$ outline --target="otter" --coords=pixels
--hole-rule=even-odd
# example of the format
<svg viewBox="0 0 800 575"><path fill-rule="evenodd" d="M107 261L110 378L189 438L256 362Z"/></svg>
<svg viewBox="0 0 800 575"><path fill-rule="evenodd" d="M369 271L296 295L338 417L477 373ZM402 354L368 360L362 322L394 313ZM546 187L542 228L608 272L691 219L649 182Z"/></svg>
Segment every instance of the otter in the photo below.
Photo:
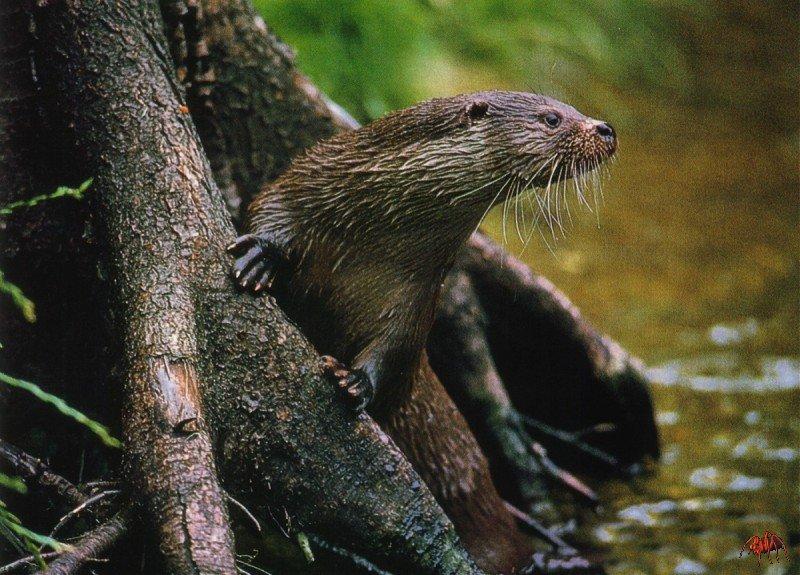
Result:
<svg viewBox="0 0 800 575"><path fill-rule="evenodd" d="M334 136L303 151L277 180L265 186L248 208L248 232L227 248L237 258L231 271L239 287L257 293L269 291L322 354L326 374L336 382L345 401L356 411L367 408L416 465L427 468L421 475L447 511L471 552L491 538L481 530L506 528L508 521L492 519L487 507L503 506L489 478L485 460L465 463L476 478L472 489L491 493L474 495L476 512L463 509L470 504L458 482L425 458L435 450L420 449L418 444L434 443L449 451L474 442L472 435L452 441L420 428L435 417L465 427L445 391L434 393L423 381L435 380L424 351L441 286L458 252L492 206L526 189L542 187L591 171L616 152L616 135L609 123L589 118L568 105L541 95L519 92L489 91L431 100L390 114L359 129ZM518 568L519 552L509 551L504 559L483 548L484 568L496 571ZM411 404L424 396L430 409L419 409ZM447 427L434 432L447 435Z"/></svg>

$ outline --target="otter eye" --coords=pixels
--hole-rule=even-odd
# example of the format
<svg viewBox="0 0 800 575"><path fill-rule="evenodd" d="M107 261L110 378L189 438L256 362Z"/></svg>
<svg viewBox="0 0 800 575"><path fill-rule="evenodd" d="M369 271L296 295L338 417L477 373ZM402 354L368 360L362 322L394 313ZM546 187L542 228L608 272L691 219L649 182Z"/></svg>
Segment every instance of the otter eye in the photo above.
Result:
<svg viewBox="0 0 800 575"><path fill-rule="evenodd" d="M551 128L555 128L559 126L561 122L561 117L556 114L551 112L545 115L543 119L546 124Z"/></svg>

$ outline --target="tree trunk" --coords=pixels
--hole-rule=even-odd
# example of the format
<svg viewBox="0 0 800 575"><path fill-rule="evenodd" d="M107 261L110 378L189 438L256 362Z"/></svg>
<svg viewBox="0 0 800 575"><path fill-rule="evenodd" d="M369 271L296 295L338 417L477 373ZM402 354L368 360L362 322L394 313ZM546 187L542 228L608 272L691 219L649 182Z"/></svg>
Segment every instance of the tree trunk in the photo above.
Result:
<svg viewBox="0 0 800 575"><path fill-rule="evenodd" d="M92 232L105 278L98 290L107 291L111 335L123 351L117 380L123 385L123 423L130 482L159 538L169 571L179 573L234 573L232 539L212 457L212 441L227 488L265 517L269 506L286 508L295 525L342 543L390 568L419 573L478 573L458 542L453 527L401 453L368 417L354 418L335 399L334 389L319 376L316 353L270 300L235 293L227 276L228 260L223 248L235 235L189 115L166 48L160 14L153 4L64 2L42 8L35 13L37 69L52 130L66 143L66 163L93 177ZM25 268L21 250L5 264L23 286L62 281L47 270ZM71 306L97 304L78 297ZM83 285L96 279L83 276Z"/></svg>

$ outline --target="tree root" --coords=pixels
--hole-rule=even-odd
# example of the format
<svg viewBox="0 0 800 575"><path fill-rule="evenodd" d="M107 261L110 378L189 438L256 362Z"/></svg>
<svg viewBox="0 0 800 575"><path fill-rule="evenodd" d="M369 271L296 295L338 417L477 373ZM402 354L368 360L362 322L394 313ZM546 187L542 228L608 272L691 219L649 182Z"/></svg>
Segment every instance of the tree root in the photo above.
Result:
<svg viewBox="0 0 800 575"><path fill-rule="evenodd" d="M73 575L77 573L89 562L105 554L120 538L127 533L132 514L131 509L127 508L114 515L111 519L85 534L76 542L72 544L71 549L60 554L43 570L39 571L39 575Z"/></svg>
<svg viewBox="0 0 800 575"><path fill-rule="evenodd" d="M35 485L64 504L76 507L61 519L52 531L52 535L63 525L68 518L84 509L88 508L107 492L94 495L88 495L68 480L53 472L46 464L0 438L0 456L16 474L20 476L27 485ZM54 559L41 573L51 575L64 575L76 573L88 562L100 557L128 532L133 519L130 508L126 507L97 527L86 533L66 551L58 551L41 554L44 559ZM0 568L0 573L7 573L35 562L37 557L32 556L19 559ZM99 520L106 518L107 513L94 513Z"/></svg>
<svg viewBox="0 0 800 575"><path fill-rule="evenodd" d="M42 81L58 94L59 109L70 109L83 155L99 178L94 181L106 190L98 211L107 228L107 256L115 278L111 295L120 313L115 329L124 343L122 365L126 412L124 419L125 453L131 491L141 499L145 513L156 526L168 569L174 572L235 573L233 538L214 463L210 433L204 417L200 382L191 358L196 354L196 335L193 322L194 305L186 289L191 269L178 265L169 278L149 260L148 238L116 234L115 230L148 227L157 235L169 224L156 212L135 210L141 201L157 206L166 187L199 194L205 184L198 178L205 166L199 151L191 146L193 131L180 114L177 100L168 113L163 101L159 111L164 115L157 131L151 131L149 122L157 121L159 112L151 107L155 83L176 89L166 50L159 44L160 14L152 5L92 4L65 2L36 12L37 33L48 40L37 48ZM132 177L126 167L147 165L146 150L168 159L181 169L164 173L159 181L147 175ZM80 73L65 72L77 68L99 76L92 99L86 100ZM124 101L151 109L144 123L111 103ZM109 124L142 146L121 149L107 136ZM88 542L91 550L106 541L117 530L109 528ZM132 43L139 47L131 58Z"/></svg>

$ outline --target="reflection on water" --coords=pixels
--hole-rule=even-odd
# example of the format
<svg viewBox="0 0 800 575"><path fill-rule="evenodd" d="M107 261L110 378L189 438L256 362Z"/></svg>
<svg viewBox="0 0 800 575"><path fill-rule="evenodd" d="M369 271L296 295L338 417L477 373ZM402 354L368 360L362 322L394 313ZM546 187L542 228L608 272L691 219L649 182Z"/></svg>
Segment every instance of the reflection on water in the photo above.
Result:
<svg viewBox="0 0 800 575"><path fill-rule="evenodd" d="M800 383L800 361L791 358L763 357L757 370L745 366L740 351L727 346L722 352L669 361L649 371L655 385L656 405L664 443L664 456L655 475L628 486L619 483L606 486L604 494L608 507L589 523L595 541L609 546L611 561L608 569L612 574L787 573L788 562L772 565L763 560L760 569L754 558L738 555L747 538L768 528L782 536L788 544L790 537L796 537L800 519L798 484L800 477L800 427L798 423L798 387Z"/></svg>
<svg viewBox="0 0 800 575"><path fill-rule="evenodd" d="M612 482L601 489L605 509L582 518L582 540L608 550L608 571L613 575L660 574L670 575L764 573L771 575L794 572L787 562L756 564L756 558L738 555L747 538L769 528L795 547L791 551L797 564L800 521L800 359L797 324L798 288L794 213L781 207L779 198L791 199L796 189L796 174L786 177L782 188L768 190L751 169L763 161L757 149L751 162L738 166L737 188L724 189L708 168L701 178L678 166L684 159L659 157L654 163L672 165L672 171L647 167L645 154L621 161L606 191L598 230L592 214L573 215L573 225L549 252L541 238L530 243L523 257L567 292L592 320L646 360L654 386L655 403L664 445L663 460L654 475L629 484ZM509 221L505 235L511 250L519 253L522 247ZM496 238L502 239L502 212L490 222ZM633 176L634 170L651 174Z"/></svg>

